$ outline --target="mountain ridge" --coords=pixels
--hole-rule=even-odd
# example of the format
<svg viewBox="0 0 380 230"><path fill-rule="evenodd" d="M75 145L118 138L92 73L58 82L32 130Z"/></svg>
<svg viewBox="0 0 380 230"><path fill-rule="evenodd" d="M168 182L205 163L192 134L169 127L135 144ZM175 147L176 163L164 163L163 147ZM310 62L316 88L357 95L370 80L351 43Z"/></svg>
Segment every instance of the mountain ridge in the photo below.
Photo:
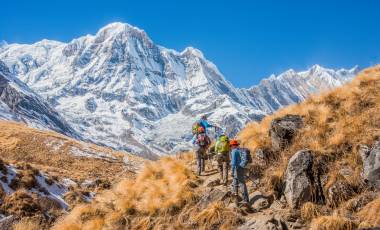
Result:
<svg viewBox="0 0 380 230"><path fill-rule="evenodd" d="M190 132L186 132L197 117L202 114L208 114L211 121L226 128L226 132L233 136L249 121L258 120L281 107L304 100L309 94L339 86L353 78L357 70L348 71L346 77L336 71L327 69L319 76L302 72L290 75L283 80L246 89L237 88L222 75L215 64L205 58L202 52L190 46L179 52L154 44L145 31L124 23L112 23L102 28L94 35L88 35L74 39L67 43L45 40L30 45L8 44L0 48L0 59L4 60L14 74L53 105L85 140L148 157L181 151L189 148ZM173 125L179 125L181 132L173 131Z"/></svg>

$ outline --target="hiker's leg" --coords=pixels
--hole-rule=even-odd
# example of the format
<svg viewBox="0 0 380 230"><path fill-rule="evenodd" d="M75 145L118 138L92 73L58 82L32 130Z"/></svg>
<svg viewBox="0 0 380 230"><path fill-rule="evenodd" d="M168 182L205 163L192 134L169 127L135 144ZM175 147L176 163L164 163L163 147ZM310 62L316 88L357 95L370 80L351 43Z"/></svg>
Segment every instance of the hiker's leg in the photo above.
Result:
<svg viewBox="0 0 380 230"><path fill-rule="evenodd" d="M218 169L220 176L220 181L222 184L223 180L223 162L221 160L219 155L217 155L217 159Z"/></svg>
<svg viewBox="0 0 380 230"><path fill-rule="evenodd" d="M228 165L226 161L224 161L223 164L223 173L224 173L223 177L223 181L226 186L228 182Z"/></svg>
<svg viewBox="0 0 380 230"><path fill-rule="evenodd" d="M237 178L235 174L235 176L233 178L232 184L233 194L235 198L235 203L237 207L239 203L239 199L238 196L239 198L238 191L239 183Z"/></svg>
<svg viewBox="0 0 380 230"><path fill-rule="evenodd" d="M244 201L248 203L249 203L249 197L247 187L245 181L245 170L243 169L239 169L237 173L237 175L239 182L239 186L242 192L242 196Z"/></svg>
<svg viewBox="0 0 380 230"><path fill-rule="evenodd" d="M202 151L202 157L201 155L202 159L201 161L202 165L201 166L203 167L201 168L203 173L205 170L205 155L206 151L205 147Z"/></svg>
<svg viewBox="0 0 380 230"><path fill-rule="evenodd" d="M200 154L201 156L200 150L201 152L200 148L197 152L197 171L198 175L201 175L201 157Z"/></svg>

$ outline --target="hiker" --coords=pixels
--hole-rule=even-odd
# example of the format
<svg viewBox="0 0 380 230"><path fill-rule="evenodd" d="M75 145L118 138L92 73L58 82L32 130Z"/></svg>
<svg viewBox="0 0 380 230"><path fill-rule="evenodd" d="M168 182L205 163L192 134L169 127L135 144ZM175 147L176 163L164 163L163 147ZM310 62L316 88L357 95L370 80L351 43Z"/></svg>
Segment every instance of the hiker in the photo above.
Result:
<svg viewBox="0 0 380 230"><path fill-rule="evenodd" d="M230 150L229 141L228 137L224 134L223 134L219 136L215 145L216 160L218 165L218 169L220 174L220 179L221 183L227 186L228 180L228 170L230 159L229 154L230 156Z"/></svg>
<svg viewBox="0 0 380 230"><path fill-rule="evenodd" d="M193 144L197 145L196 146L197 169L197 172L200 177L201 173L205 171L205 160L207 152L207 150L211 142L209 138L206 134L205 129L202 127L198 127L197 133L193 138Z"/></svg>
<svg viewBox="0 0 380 230"><path fill-rule="evenodd" d="M238 141L234 139L230 141L230 145L232 150L231 153L231 166L232 170L233 186L233 190L234 194L236 197L236 204L238 204L238 194L239 186L242 191L243 201L247 203L248 206L249 202L249 198L247 189L245 181L245 167L247 166L249 159L250 156L247 156L247 151L245 151L239 147L240 145Z"/></svg>
<svg viewBox="0 0 380 230"><path fill-rule="evenodd" d="M193 125L193 135L195 135L197 131L198 126L199 127L203 127L205 131L206 135L207 133L208 128L218 128L217 126L210 124L207 120L207 115L203 115L200 119L201 120L196 121Z"/></svg>

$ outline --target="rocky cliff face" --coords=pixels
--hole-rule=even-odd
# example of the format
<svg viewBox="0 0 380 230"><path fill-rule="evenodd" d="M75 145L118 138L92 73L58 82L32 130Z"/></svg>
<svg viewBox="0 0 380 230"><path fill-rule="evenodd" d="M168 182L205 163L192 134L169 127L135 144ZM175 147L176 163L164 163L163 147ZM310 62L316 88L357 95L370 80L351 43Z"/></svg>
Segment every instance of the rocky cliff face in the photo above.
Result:
<svg viewBox="0 0 380 230"><path fill-rule="evenodd" d="M214 64L204 58L203 54L198 50L190 47L181 52L174 51L154 44L144 31L130 25L121 23L113 23L99 30L96 35L87 35L67 43L45 40L31 45L5 44L0 48L0 56L10 68L10 72L18 75L20 79L52 104L84 139L100 144L150 157L187 149L189 145L191 125L200 114L208 114L211 121L226 128L227 132L234 136L248 121L257 120L283 106L304 100L311 93L341 85L352 78L358 69L333 71L316 66L307 71L298 73L291 71L262 81L260 85L249 89L238 89L225 79Z"/></svg>
<svg viewBox="0 0 380 230"><path fill-rule="evenodd" d="M51 107L45 100L41 98L31 90L23 83L12 75L10 71L2 61L0 61L0 118L2 119L20 121L24 122L32 126L42 128L54 130L63 134L74 137L79 138L79 136L64 119L60 116L56 110Z"/></svg>

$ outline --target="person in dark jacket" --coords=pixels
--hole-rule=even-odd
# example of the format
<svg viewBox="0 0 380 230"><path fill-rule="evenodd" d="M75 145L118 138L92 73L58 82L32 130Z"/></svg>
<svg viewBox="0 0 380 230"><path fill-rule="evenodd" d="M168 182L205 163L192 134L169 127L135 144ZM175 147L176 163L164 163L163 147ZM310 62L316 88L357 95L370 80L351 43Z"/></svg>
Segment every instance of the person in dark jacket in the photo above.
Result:
<svg viewBox="0 0 380 230"><path fill-rule="evenodd" d="M207 153L208 148L211 143L211 141L207 135L206 136L205 130L203 127L199 127L198 130L198 134L196 134L193 138L193 143L196 147L196 152L195 150L197 162L197 172L200 177L201 173L205 171L205 161Z"/></svg>
<svg viewBox="0 0 380 230"><path fill-rule="evenodd" d="M245 181L245 167L247 166L248 162L248 158L245 151L241 151L239 147L239 142L236 140L232 140L230 141L231 151L231 161L232 173L233 183L232 183L234 195L236 196L236 199L238 199L238 192L240 186L240 190L241 189L244 202L249 203L249 197L247 187ZM238 205L238 200L236 201Z"/></svg>

